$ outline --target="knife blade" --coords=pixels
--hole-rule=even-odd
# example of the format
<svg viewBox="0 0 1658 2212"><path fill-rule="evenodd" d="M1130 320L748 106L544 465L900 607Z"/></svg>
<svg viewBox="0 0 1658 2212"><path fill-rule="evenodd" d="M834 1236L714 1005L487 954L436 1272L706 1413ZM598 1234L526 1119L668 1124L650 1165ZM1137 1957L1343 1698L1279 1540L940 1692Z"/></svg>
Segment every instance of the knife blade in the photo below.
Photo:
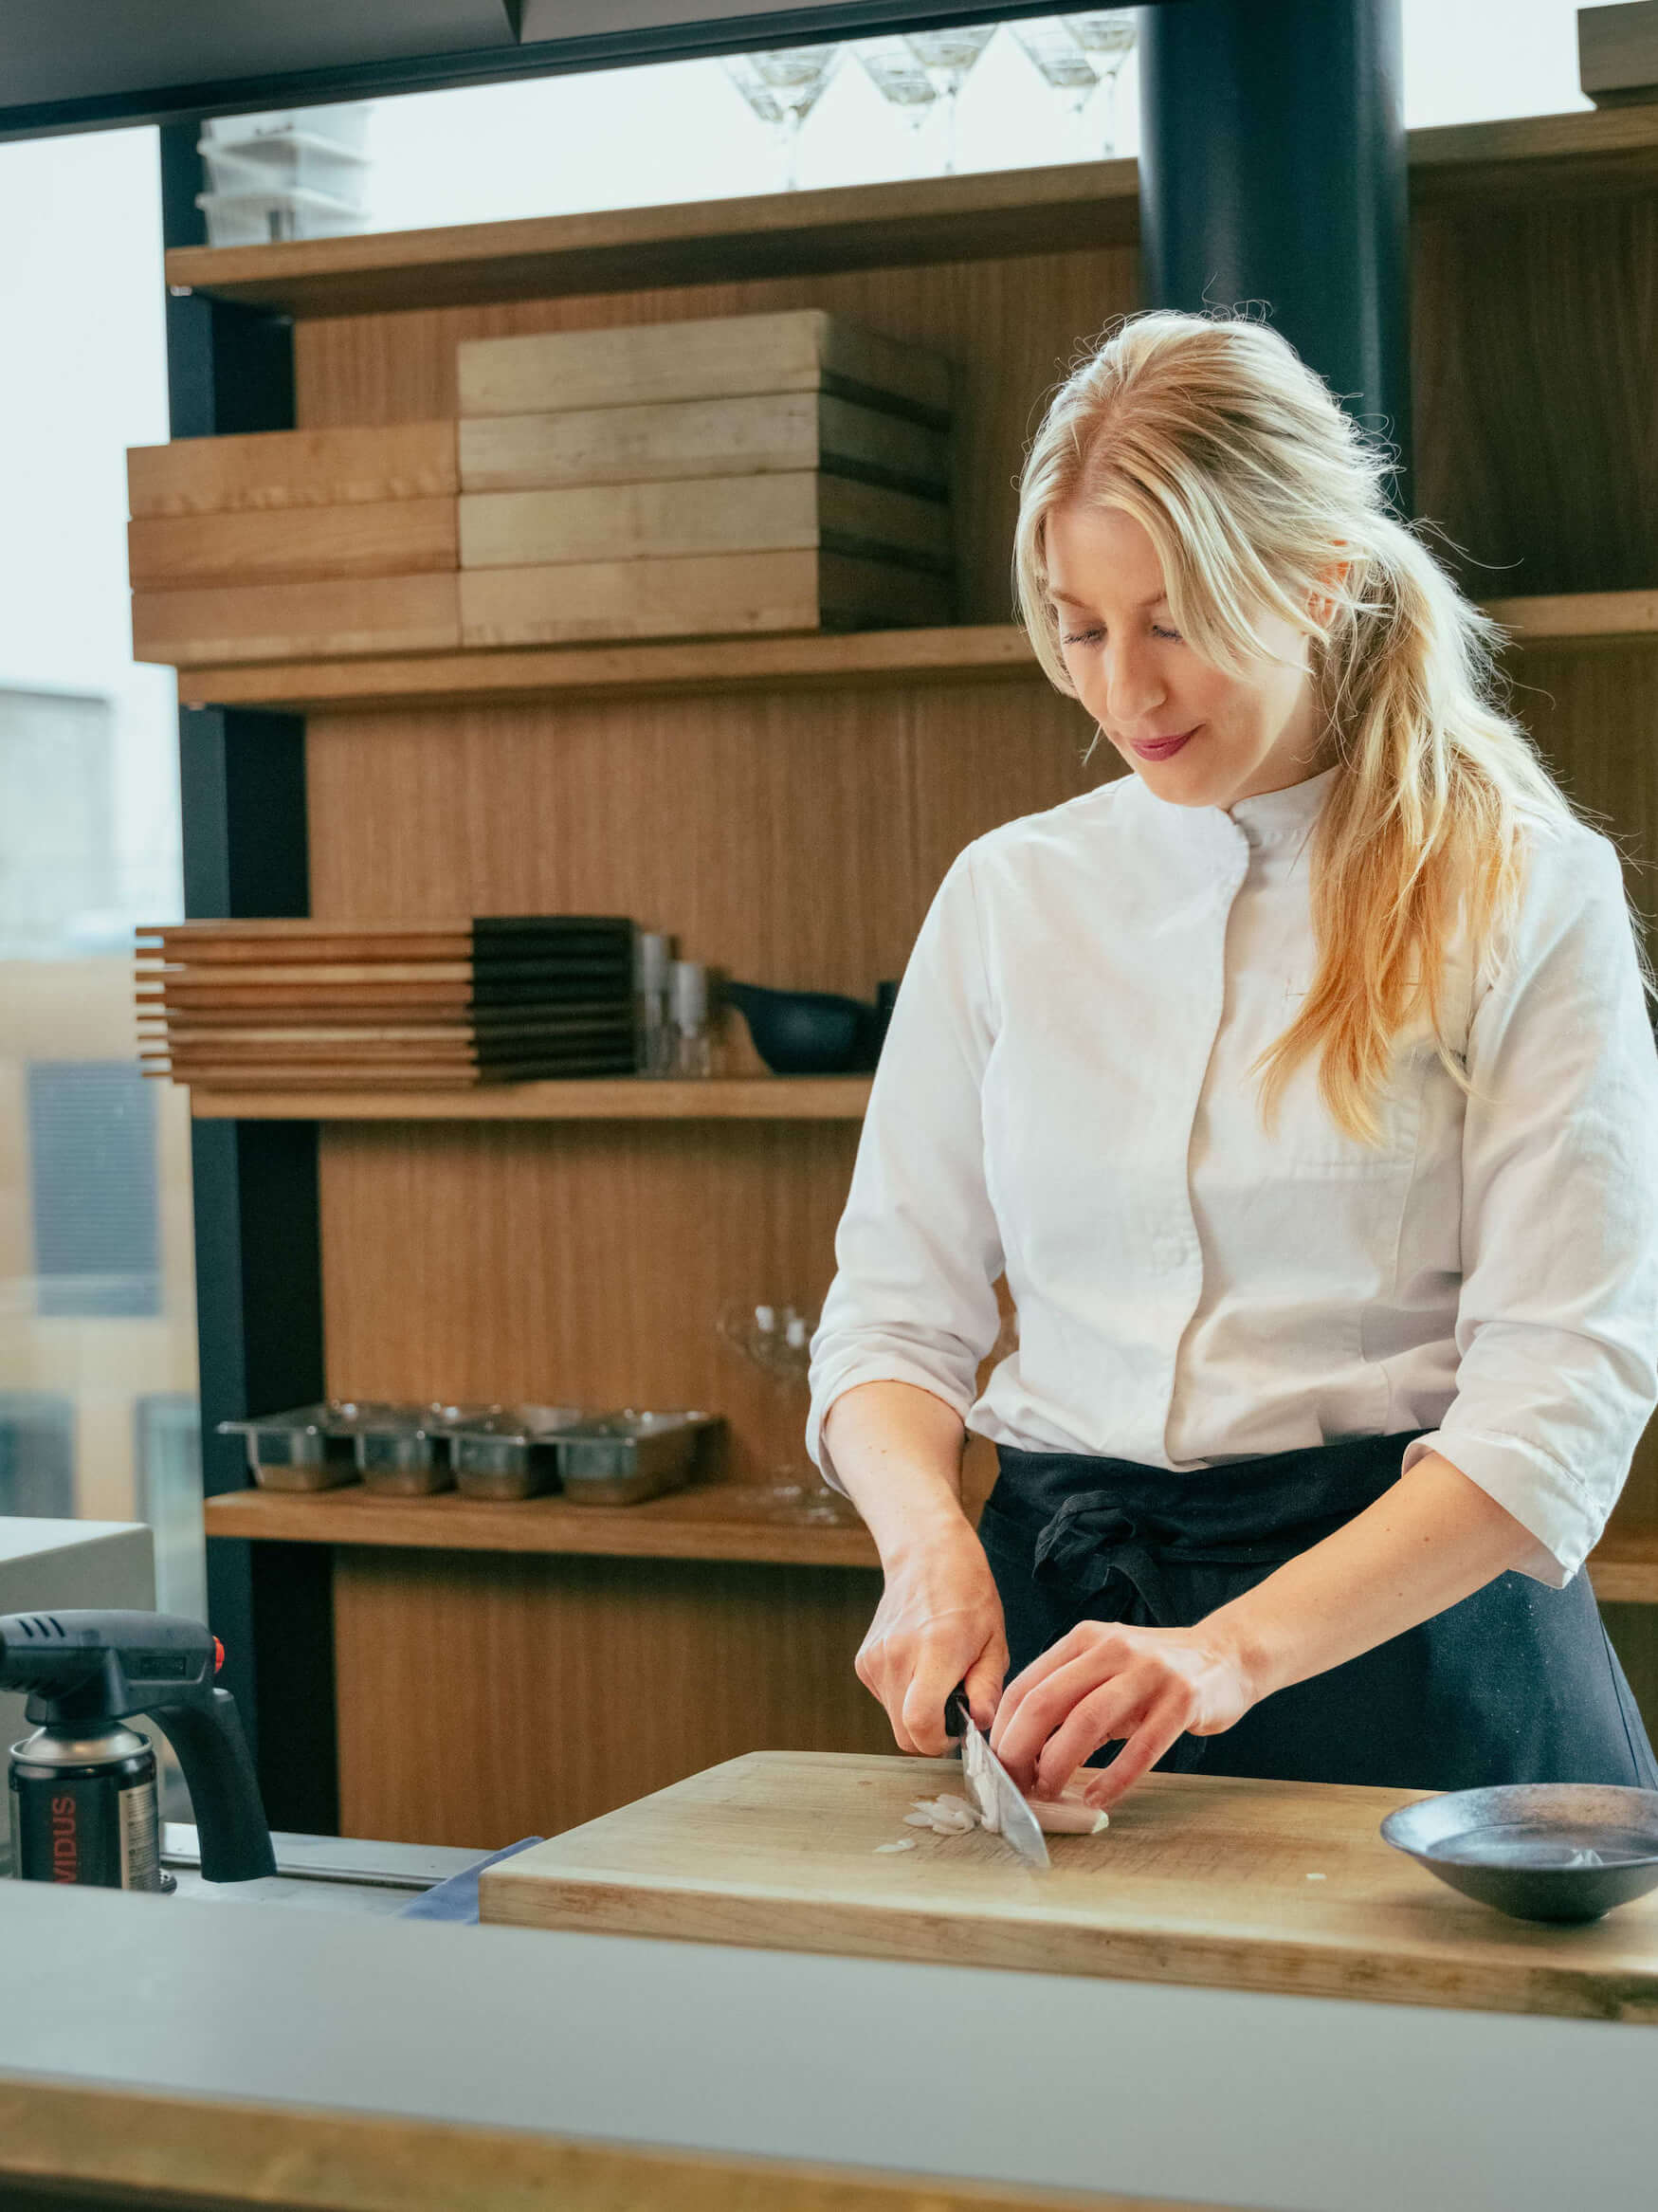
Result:
<svg viewBox="0 0 1658 2212"><path fill-rule="evenodd" d="M1051 1863L1043 1832L1031 1809L972 1719L962 1683L946 1702L945 1716L947 1734L960 1737L964 1780L984 1825L992 1834L999 1834L1028 1865L1047 1871Z"/></svg>

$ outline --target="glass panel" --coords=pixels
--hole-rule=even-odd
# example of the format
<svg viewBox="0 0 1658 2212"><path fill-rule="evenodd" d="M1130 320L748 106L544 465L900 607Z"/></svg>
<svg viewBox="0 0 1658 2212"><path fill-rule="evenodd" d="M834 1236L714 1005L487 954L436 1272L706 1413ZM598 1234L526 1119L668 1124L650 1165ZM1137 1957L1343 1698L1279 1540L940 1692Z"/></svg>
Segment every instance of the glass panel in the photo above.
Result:
<svg viewBox="0 0 1658 2212"><path fill-rule="evenodd" d="M168 438L157 146L147 129L0 146L0 477L7 488L0 522L0 1513L150 1521L155 1532L158 1603L200 1617L205 1610L186 1094L141 1077L133 1012L132 929L181 914L174 679L170 670L133 663L127 585L125 448Z"/></svg>
<svg viewBox="0 0 1658 2212"><path fill-rule="evenodd" d="M207 126L215 239L228 244L279 236L414 229L766 192L1135 155L1139 140L1134 9L1083 9L958 31L880 37L389 99L376 103L216 119ZM1576 0L1404 0L1406 122L1412 127L1587 108L1577 82Z"/></svg>

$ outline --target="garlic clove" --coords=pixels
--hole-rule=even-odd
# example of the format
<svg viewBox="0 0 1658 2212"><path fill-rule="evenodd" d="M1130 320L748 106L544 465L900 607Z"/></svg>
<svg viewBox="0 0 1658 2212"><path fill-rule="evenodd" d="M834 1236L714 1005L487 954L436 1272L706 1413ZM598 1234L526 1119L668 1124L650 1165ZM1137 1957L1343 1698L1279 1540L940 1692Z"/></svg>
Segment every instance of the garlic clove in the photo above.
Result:
<svg viewBox="0 0 1658 2212"><path fill-rule="evenodd" d="M880 1844L874 1847L874 1853L878 1855L896 1854L914 1850L918 1847L912 1837Z"/></svg>

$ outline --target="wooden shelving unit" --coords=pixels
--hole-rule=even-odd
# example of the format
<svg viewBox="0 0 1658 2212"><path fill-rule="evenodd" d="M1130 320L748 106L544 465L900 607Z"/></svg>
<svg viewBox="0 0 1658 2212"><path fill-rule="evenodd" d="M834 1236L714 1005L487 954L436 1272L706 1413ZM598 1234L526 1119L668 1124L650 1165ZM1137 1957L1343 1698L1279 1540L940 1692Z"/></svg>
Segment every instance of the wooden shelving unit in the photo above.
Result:
<svg viewBox="0 0 1658 2212"><path fill-rule="evenodd" d="M858 1122L865 1111L870 1085L869 1077L738 1078L685 1081L635 1078L530 1082L406 1092L385 1089L251 1089L237 1091L191 1088L191 1115L200 1120L412 1122L450 1121L612 1122Z"/></svg>
<svg viewBox="0 0 1658 2212"><path fill-rule="evenodd" d="M1020 458L1041 401L1084 335L1138 304L1138 175L1126 161L167 257L169 283L291 315L296 428L324 430L454 417L454 346L468 338L820 305L953 358L962 371L953 507L959 547L956 628L190 669L179 680L185 705L226 709L225 753L264 773L273 732L303 729L307 893L319 920L499 911L629 912L678 933L686 953L756 980L865 996L902 968L928 900L962 845L1007 818L1064 802L1101 779L1085 717L1048 687L1010 612L1009 563ZM720 1457L697 1490L608 1516L549 1499L514 1507L252 1492L211 1499L207 1526L269 1562L262 1617L286 1618L293 1589L328 1590L345 1832L473 1841L553 1825L532 1777L456 1770L454 1746L485 1746L508 1678L521 1738L567 1785L558 1825L759 1741L879 1748L883 1724L849 1671L867 1616L869 1543L863 1529L776 1524L754 1511L755 1487L799 1449L801 1414L717 1339L724 1301L822 1292L868 1082L752 1075L712 1085L581 1084L404 1095L198 1093L199 1144L297 1144L313 1121L329 1390L393 1398L542 1398L721 1407ZM1631 841L1635 889L1658 845L1649 733L1658 722L1658 484L1646 419L1644 302L1658 283L1658 111L1649 107L1412 133L1413 501L1469 558L1461 579L1512 636L1516 706L1575 796ZM1618 1519L1589 1569L1606 1603L1658 1608L1658 1437L1642 1444ZM460 1675L437 1666L437 1648L490 1655ZM1658 1690L1658 1645L1645 1673L1624 1654L1649 1705Z"/></svg>

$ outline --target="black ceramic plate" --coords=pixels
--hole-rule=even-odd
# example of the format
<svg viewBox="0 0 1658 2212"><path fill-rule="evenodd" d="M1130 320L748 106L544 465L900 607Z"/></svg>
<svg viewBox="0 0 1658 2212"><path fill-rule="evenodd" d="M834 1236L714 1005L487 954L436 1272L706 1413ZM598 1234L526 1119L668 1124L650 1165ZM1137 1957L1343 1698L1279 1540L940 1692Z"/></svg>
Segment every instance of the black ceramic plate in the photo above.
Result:
<svg viewBox="0 0 1658 2212"><path fill-rule="evenodd" d="M1598 1918L1613 1908L1658 1887L1658 1792L1616 1785L1531 1784L1462 1791L1430 1798L1390 1814L1380 1824L1382 1837L1449 1885L1512 1917L1547 1922L1583 1922Z"/></svg>

